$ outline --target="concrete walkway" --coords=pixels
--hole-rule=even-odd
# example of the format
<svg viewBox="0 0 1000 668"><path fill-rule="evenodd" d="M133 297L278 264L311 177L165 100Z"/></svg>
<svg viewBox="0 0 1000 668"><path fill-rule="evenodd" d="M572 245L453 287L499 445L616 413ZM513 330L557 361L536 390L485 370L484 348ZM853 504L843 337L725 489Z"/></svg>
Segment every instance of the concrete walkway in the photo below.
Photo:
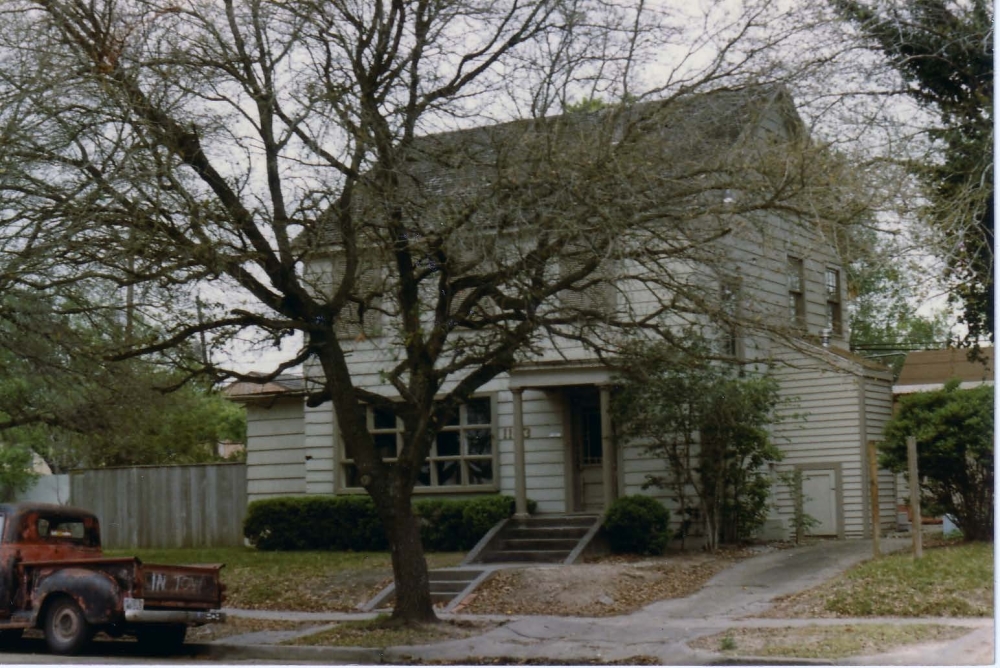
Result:
<svg viewBox="0 0 1000 668"><path fill-rule="evenodd" d="M693 596L654 603L630 615L608 618L536 616L490 617L507 623L480 636L417 647L395 647L385 650L353 648L273 646L278 642L326 628L331 622L372 617L372 613L298 613L267 611L228 610L233 617L315 621L317 626L297 631L263 632L223 639L212 644L210 653L221 658L336 663L405 663L415 660L459 663L477 658L519 660L523 659L592 662L618 661L639 656L654 656L662 665L705 665L715 663L760 663L751 657L735 658L689 648L686 644L697 637L739 627L758 627L892 623L940 623L969 627L970 633L955 641L907 647L884 655L852 658L849 663L861 665L955 665L994 664L994 619L767 619L749 618L769 608L774 597L808 589L842 572L871 556L871 541L831 541L807 546L770 552L743 561L718 574ZM904 549L909 542L902 539L883 540L883 552ZM474 615L448 614L442 618L485 619Z"/></svg>

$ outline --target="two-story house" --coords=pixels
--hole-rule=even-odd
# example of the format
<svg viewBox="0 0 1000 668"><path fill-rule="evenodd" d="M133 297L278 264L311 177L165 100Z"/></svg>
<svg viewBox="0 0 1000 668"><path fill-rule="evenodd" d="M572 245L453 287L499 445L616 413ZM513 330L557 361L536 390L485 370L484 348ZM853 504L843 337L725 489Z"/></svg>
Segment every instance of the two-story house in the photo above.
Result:
<svg viewBox="0 0 1000 668"><path fill-rule="evenodd" d="M655 279L656 266L645 263L638 254L618 260L597 285L559 295L555 309L572 304L612 310L617 321L663 311L668 324L702 327L724 357L774 374L782 387L784 419L772 428L785 457L774 469L773 507L766 531L769 536L788 536L794 511L792 496L778 477L782 470L801 469L806 512L818 521L811 533L849 538L871 534L865 447L878 438L891 410L891 373L849 353L845 269L821 225L771 212L755 216L740 211L741 191L720 185L702 190L716 198L713 205L682 224L699 232L698 251L685 257L670 286ZM553 335L542 341L510 371L484 384L438 437L414 493L459 496L499 493L536 501L539 513L599 512L620 495L657 494L669 505L667 491L642 490L647 474L662 472L665 464L638 444L618 442L609 409L614 383L614 370L577 337ZM278 495L364 493L331 405L304 406L302 380L279 380L264 389L236 383L228 394L248 406L247 479L250 500ZM668 122L659 123L647 143L673 145L675 159L699 162L706 154L801 132L801 125L786 91L709 93L693 100ZM370 308L358 321L339 321L337 332L352 353L348 361L354 382L375 392L392 394L381 375L395 359L396 345L391 319ZM400 421L391 413L367 407L368 424L380 453L391 458L402 438ZM890 526L894 501L893 476L880 473L882 516ZM315 257L315 275L336 272L335 252ZM461 133L490 133L482 128L430 137L444 145L454 145ZM568 250L552 271L569 272L575 260ZM683 284L687 291L681 300L675 294Z"/></svg>

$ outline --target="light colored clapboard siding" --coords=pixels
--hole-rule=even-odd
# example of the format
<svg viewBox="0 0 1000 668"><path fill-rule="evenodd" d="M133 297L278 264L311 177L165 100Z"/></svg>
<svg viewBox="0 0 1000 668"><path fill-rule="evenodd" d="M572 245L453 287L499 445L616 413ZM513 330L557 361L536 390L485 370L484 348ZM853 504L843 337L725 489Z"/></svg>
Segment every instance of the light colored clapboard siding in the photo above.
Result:
<svg viewBox="0 0 1000 668"><path fill-rule="evenodd" d="M272 418L258 419L248 424L248 438L265 438L274 436L293 435L297 435L301 437L303 433L303 422L301 417L295 418L274 419Z"/></svg>
<svg viewBox="0 0 1000 668"><path fill-rule="evenodd" d="M882 440L885 425L892 417L892 393L890 380L869 378L865 384L865 400L868 411L866 424L868 440L878 442ZM880 468L878 477L880 524L883 530L893 530L896 524L897 498L896 479L894 473Z"/></svg>
<svg viewBox="0 0 1000 668"><path fill-rule="evenodd" d="M305 494L305 483L304 479L291 479L287 480L267 479L262 480L247 480L247 493L249 502L264 498L284 496L300 495Z"/></svg>
<svg viewBox="0 0 1000 668"><path fill-rule="evenodd" d="M249 460L254 453L262 452L283 451L289 451L295 453L295 457L302 458L304 454L303 434L298 434L286 434L267 437L256 437L248 440L247 456Z"/></svg>
<svg viewBox="0 0 1000 668"><path fill-rule="evenodd" d="M299 465L304 463L302 455L295 450L283 449L277 449L273 450L256 450L247 453L246 465L255 467L262 466L270 466L286 464L292 464Z"/></svg>
<svg viewBox="0 0 1000 668"><path fill-rule="evenodd" d="M248 405L247 471L246 475L248 502L268 496L305 493L305 458L303 401L301 397L280 398L270 405Z"/></svg>
<svg viewBox="0 0 1000 668"><path fill-rule="evenodd" d="M832 371L824 362L790 350L781 350L779 354L788 365L775 366L775 373L784 396L794 397L794 401L780 410L789 418L774 428L774 435L786 457L777 470L791 471L796 465L839 465L841 473L841 491L843 502L840 511L846 536L860 536L864 533L863 488L861 416L862 408L857 375ZM791 530L794 507L791 494L784 490L775 496L776 514Z"/></svg>
<svg viewBox="0 0 1000 668"><path fill-rule="evenodd" d="M305 493L310 494L331 494L335 492L335 476L336 472L334 463L335 453L334 416L331 402L328 402L316 407L305 407Z"/></svg>

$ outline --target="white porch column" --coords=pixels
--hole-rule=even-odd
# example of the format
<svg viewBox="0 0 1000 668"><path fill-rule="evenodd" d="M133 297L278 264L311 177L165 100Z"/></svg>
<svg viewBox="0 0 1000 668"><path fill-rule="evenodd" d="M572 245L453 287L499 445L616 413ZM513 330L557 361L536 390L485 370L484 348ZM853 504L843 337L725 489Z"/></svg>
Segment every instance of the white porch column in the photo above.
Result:
<svg viewBox="0 0 1000 668"><path fill-rule="evenodd" d="M612 428L610 411L611 391L609 385L599 385L600 397L601 440L602 446L602 477L604 496L604 511L607 512L616 497L615 490L615 454L613 448Z"/></svg>
<svg viewBox="0 0 1000 668"><path fill-rule="evenodd" d="M523 406L522 402L523 388L516 388L511 390L513 397L513 414L515 489L515 518L522 519L528 517L526 490L525 450L523 420Z"/></svg>

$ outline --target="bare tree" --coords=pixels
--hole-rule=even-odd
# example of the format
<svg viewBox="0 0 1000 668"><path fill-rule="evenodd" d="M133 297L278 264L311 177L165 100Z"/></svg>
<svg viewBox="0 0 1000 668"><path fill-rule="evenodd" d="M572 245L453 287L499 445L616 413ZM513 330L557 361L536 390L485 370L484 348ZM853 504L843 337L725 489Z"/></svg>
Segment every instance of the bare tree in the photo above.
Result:
<svg viewBox="0 0 1000 668"><path fill-rule="evenodd" d="M816 219L836 226L864 209L863 186L845 194L851 171L845 161L810 138L782 84L815 66L784 67L775 53L798 29L783 29L767 2L713 18L669 68L648 70L654 48L677 43L681 20L649 7L623 8L596 0L493 1L123 0L8 0L1 15L7 26L0 77L0 154L4 274L37 290L53 290L65 283L161 288L161 298L133 306L163 324L159 332L107 354L122 357L162 354L205 335L219 348L240 336L278 343L289 334L303 335L303 347L263 376L246 376L204 361L178 360L188 370L263 382L306 362L311 406L332 400L336 421L388 534L397 589L395 619L411 622L435 620L411 494L436 435L478 388L545 350L612 356L623 339L641 332L684 347L677 325L724 323L795 340L781 316L734 313L719 296L718 285L734 273L725 245L746 235L771 240L777 225L801 226L820 240ZM404 444L391 466L378 453L358 404L392 410L404 424ZM394 398L356 381L351 372L351 356L381 350L377 371ZM207 282L228 296L196 313L192 291ZM578 99L604 99L608 105L592 113L549 114ZM626 297L637 289L648 297L640 303Z"/></svg>

